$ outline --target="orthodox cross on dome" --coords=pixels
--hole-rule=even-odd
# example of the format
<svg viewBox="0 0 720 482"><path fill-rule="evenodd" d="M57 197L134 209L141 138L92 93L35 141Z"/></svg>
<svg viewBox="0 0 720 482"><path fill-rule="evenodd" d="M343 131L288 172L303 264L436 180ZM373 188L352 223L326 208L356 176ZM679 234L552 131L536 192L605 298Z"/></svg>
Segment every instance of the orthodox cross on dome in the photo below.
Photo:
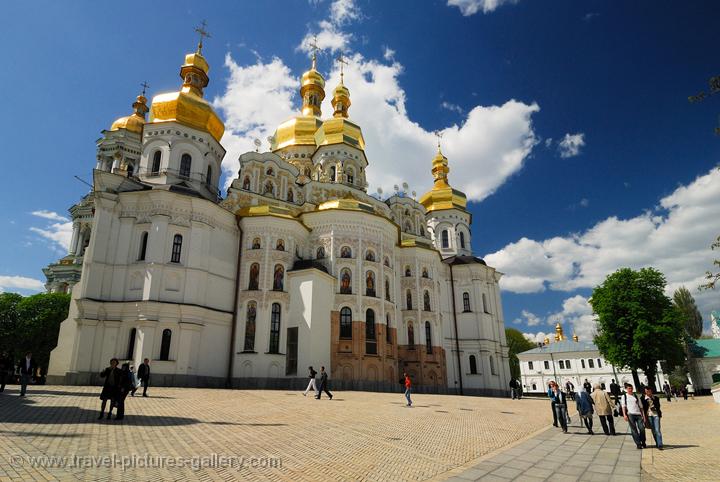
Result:
<svg viewBox="0 0 720 482"><path fill-rule="evenodd" d="M312 69L316 69L316 67L317 51L320 50L318 45L317 42L317 35L313 35L313 39L312 40L308 42L308 46L312 51Z"/></svg>
<svg viewBox="0 0 720 482"><path fill-rule="evenodd" d="M443 135L443 134L441 131L437 130L435 131L434 132L435 137L436 135L437 141L438 151L440 151L441 147L441 142Z"/></svg>
<svg viewBox="0 0 720 482"><path fill-rule="evenodd" d="M197 53L201 53L202 48L203 44L203 40L205 37L209 38L211 37L210 33L206 30L207 24L206 20L202 20L200 26L195 27L194 31L198 33L200 38L198 45Z"/></svg>
<svg viewBox="0 0 720 482"><path fill-rule="evenodd" d="M148 85L147 81L143 81L143 83L139 84L143 87L141 96L145 96L147 88L149 88L149 83Z"/></svg>
<svg viewBox="0 0 720 482"><path fill-rule="evenodd" d="M344 76L344 65L348 65L349 64L347 60L343 57L342 52L341 52L336 60L340 65L340 83L343 84Z"/></svg>

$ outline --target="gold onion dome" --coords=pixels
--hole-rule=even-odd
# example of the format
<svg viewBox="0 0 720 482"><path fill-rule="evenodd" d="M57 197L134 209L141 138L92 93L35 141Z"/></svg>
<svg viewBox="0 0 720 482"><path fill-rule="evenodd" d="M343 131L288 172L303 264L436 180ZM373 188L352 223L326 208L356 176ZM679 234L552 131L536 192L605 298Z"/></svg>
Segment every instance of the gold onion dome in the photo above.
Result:
<svg viewBox="0 0 720 482"><path fill-rule="evenodd" d="M432 172L434 180L434 187L420 198L420 202L425 207L428 212L437 210L450 209L458 209L465 210L467 205L467 199L464 193L451 187L448 182L448 176L449 170L448 159L442 153L438 144L438 151L432 161Z"/></svg>
<svg viewBox="0 0 720 482"><path fill-rule="evenodd" d="M154 123L169 122L177 122L192 128L209 133L215 140L219 142L224 132L224 124L208 102L203 97L203 90L209 83L209 66L201 51L203 45L199 43L197 51L186 55L185 61L180 70L180 75L183 83L180 91L156 95L153 99L150 115L150 122Z"/></svg>
<svg viewBox="0 0 720 482"><path fill-rule="evenodd" d="M334 109L333 118L324 121L315 134L315 142L318 147L323 145L346 144L364 151L365 148L365 141L360 127L356 124L348 119L348 109L351 104L349 90L344 85L342 81L335 89L333 93L332 105Z"/></svg>
<svg viewBox="0 0 720 482"><path fill-rule="evenodd" d="M113 122L109 131L116 131L120 129L126 129L127 131L140 134L146 121L145 115L148 111L147 100L143 95L139 95L133 104L134 112L133 114L119 118Z"/></svg>

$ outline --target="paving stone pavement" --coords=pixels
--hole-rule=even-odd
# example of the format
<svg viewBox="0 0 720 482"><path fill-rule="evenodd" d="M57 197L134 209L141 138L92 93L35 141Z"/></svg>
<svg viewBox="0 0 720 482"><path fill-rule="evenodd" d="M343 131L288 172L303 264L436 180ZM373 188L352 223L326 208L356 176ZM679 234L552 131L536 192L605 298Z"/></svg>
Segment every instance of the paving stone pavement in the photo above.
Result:
<svg viewBox="0 0 720 482"><path fill-rule="evenodd" d="M595 436L588 435L586 429L579 427L577 413L571 415L575 424L569 427L569 434L563 434L559 429L551 427L508 448L502 449L441 475L438 479L455 482L512 480L519 481L632 481L683 480L720 481L720 464L717 457L717 449L720 445L720 406L709 397L699 397L694 400L663 404L662 432L665 450L659 451L655 446L651 431L646 429L647 449L639 450L635 447L626 422L621 418L615 418L616 436L604 436L598 417L594 417Z"/></svg>
<svg viewBox="0 0 720 482"><path fill-rule="evenodd" d="M415 394L413 408L406 408L402 393L335 392L333 401L302 396L302 392L165 388L150 388L150 398L133 397L127 400L125 421L97 421L100 387L30 386L27 398L18 397L17 385L0 394L0 480L296 480L360 480L395 481L432 479L537 432L550 423L551 415L547 401Z"/></svg>

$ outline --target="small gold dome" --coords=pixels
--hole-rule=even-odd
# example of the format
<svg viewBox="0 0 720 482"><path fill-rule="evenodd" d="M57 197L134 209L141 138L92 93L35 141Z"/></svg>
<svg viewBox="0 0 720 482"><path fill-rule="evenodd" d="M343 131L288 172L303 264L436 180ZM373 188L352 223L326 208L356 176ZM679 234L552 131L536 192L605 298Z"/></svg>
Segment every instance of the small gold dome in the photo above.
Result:
<svg viewBox="0 0 720 482"><path fill-rule="evenodd" d="M274 152L281 149L292 146L315 146L315 132L322 126L323 122L318 117L312 116L298 116L287 120L278 126L274 134L271 149Z"/></svg>
<svg viewBox="0 0 720 482"><path fill-rule="evenodd" d="M194 67L199 69L203 71L207 75L209 72L209 65L204 57L198 52L193 53L185 55L185 61L182 68L189 67Z"/></svg>
<svg viewBox="0 0 720 482"><path fill-rule="evenodd" d="M110 131L116 131L120 129L126 129L127 131L140 134L146 121L145 119L145 115L148 111L147 104L147 99L141 95L136 98L136 102L132 104L135 110L133 114L119 118L112 123Z"/></svg>
<svg viewBox="0 0 720 482"><path fill-rule="evenodd" d="M419 202L425 207L428 212L437 210L452 209L456 209L465 210L467 205L467 199L464 193L451 187L448 182L447 177L449 172L448 159L442 153L438 146L438 150L432 161L432 172L434 179L434 185L432 189L421 197Z"/></svg>
<svg viewBox="0 0 720 482"><path fill-rule="evenodd" d="M323 122L314 135L315 144L319 147L324 145L345 144L363 150L365 149L365 141L360 127L356 124L344 117L334 117Z"/></svg>
<svg viewBox="0 0 720 482"><path fill-rule="evenodd" d="M301 78L301 87L312 85L318 86L319 88L324 89L325 85L325 81L323 76L314 68L312 68L304 73Z"/></svg>
<svg viewBox="0 0 720 482"><path fill-rule="evenodd" d="M335 98L343 96L350 98L350 93L346 86L345 85L341 83L334 89L333 94Z"/></svg>

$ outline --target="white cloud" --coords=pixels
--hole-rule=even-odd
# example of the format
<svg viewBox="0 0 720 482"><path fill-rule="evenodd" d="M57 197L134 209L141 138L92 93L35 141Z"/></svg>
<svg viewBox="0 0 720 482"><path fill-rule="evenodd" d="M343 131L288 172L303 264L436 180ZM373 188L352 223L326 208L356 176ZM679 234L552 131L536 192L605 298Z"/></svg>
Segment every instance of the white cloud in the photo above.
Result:
<svg viewBox="0 0 720 482"><path fill-rule="evenodd" d="M59 221L67 222L68 220L66 217L62 216L55 212L46 210L39 210L31 212L32 215L43 218L52 220Z"/></svg>
<svg viewBox="0 0 720 482"><path fill-rule="evenodd" d="M558 144L558 150L562 158L567 158L579 155L581 147L585 146L584 133L571 134L567 133L564 137Z"/></svg>
<svg viewBox="0 0 720 482"><path fill-rule="evenodd" d="M698 292L695 288L703 282L703 273L710 268L714 253L708 248L718 234L718 221L720 214L720 170L713 168L710 172L699 177L686 186L679 187L671 194L661 199L658 207L632 218L624 220L613 216L599 222L584 232L563 237L559 236L539 241L523 238L483 258L492 266L505 273L500 283L503 289L519 293L541 292L547 289L570 292L580 288L593 288L602 282L606 276L621 267L638 268L652 266L664 273L668 281L668 295L683 284L692 290L704 318L708 319L711 307L717 308L717 292L708 291Z"/></svg>
<svg viewBox="0 0 720 482"><path fill-rule="evenodd" d="M405 108L406 95L398 80L404 68L399 62L370 59L356 53L348 56L349 64L345 68L345 84L351 92L350 118L362 127L367 146L369 193L380 187L390 193L393 185L408 182L413 190L422 193L432 187L431 160L436 150L434 134L409 118ZM443 151L450 161L450 181L453 186L465 192L470 200L478 201L489 195L509 177L520 169L537 141L532 124L532 115L539 111L539 105L510 100L499 106L476 106L468 111L461 123L443 128ZM215 100L215 106L223 111L227 120L223 144L228 150L223 167L232 179L237 175L239 153L253 149L252 140L256 137L264 140L284 120L299 113L299 80L280 59L244 66L237 63L228 55L225 62L231 74L224 94ZM339 83L339 71L334 64L326 78L327 94ZM332 110L328 94L322 107L326 118Z"/></svg>
<svg viewBox="0 0 720 482"><path fill-rule="evenodd" d="M72 237L72 222L66 218L54 212L45 210L31 212L32 215L45 219L57 221L53 223L47 224L44 228L30 227L29 230L41 236L46 239L51 241L51 247L62 254L68 251Z"/></svg>
<svg viewBox="0 0 720 482"><path fill-rule="evenodd" d="M19 276L0 276L0 292L17 289L35 291L44 291L45 287L43 282L39 280L31 278Z"/></svg>
<svg viewBox="0 0 720 482"><path fill-rule="evenodd" d="M396 51L386 46L384 48L383 54L383 58L387 61L393 61Z"/></svg>
<svg viewBox="0 0 720 482"><path fill-rule="evenodd" d="M541 319L533 313L526 310L522 310L521 314L525 321L528 327L536 326L540 324L541 323Z"/></svg>
<svg viewBox="0 0 720 482"><path fill-rule="evenodd" d="M459 105L455 104L445 101L441 102L441 107L450 111L455 112L459 114L463 114L464 110Z"/></svg>
<svg viewBox="0 0 720 482"><path fill-rule="evenodd" d="M523 336L528 340L535 343L543 343L544 339L547 335L543 332L539 332L537 333L523 333Z"/></svg>
<svg viewBox="0 0 720 482"><path fill-rule="evenodd" d="M459 8L463 16L470 16L480 11L484 13L489 13L493 11L504 4L514 4L518 2L518 0L448 0L447 5L450 6L454 6Z"/></svg>
<svg viewBox="0 0 720 482"><path fill-rule="evenodd" d="M559 322L563 325L572 325L564 327L566 336L570 336L574 332L579 338L587 341L592 340L596 332L596 328L595 317L592 312L592 308L589 303L587 298L581 295L577 295L564 300L562 306L562 310L548 316L547 320L548 324L553 325ZM570 327L572 333L567 333Z"/></svg>
<svg viewBox="0 0 720 482"><path fill-rule="evenodd" d="M361 13L354 0L335 0L330 7L330 19L333 24L338 25L343 25L361 18Z"/></svg>
<svg viewBox="0 0 720 482"><path fill-rule="evenodd" d="M320 20L317 25L317 31L311 31L307 33L296 49L309 53L312 49L310 46L315 36L317 47L322 50L329 50L333 53L346 51L353 36L351 33L342 30L342 26L346 25L354 21L361 19L362 15L354 0L336 0L331 3L329 15L327 19Z"/></svg>

